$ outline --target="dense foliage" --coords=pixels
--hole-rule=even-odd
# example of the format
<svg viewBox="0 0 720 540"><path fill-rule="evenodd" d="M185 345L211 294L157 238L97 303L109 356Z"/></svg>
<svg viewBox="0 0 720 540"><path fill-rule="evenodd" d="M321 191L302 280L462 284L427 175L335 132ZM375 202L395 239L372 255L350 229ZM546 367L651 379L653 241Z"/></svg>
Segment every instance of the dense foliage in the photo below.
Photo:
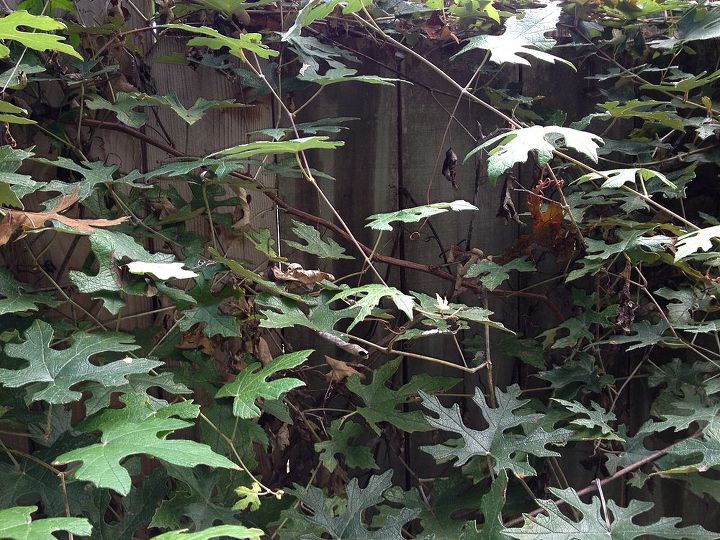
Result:
<svg viewBox="0 0 720 540"><path fill-rule="evenodd" d="M670 0L504 2L491 0L361 1L110 0L101 20L88 20L71 0L24 0L0 17L2 143L0 150L0 315L2 351L0 362L0 536L10 538L94 537L101 538L437 538L720 538L712 512L667 511L653 489L665 482L706 509L720 501L716 470L720 465L720 319L715 319L720 282L720 216L717 199L720 123L717 92L720 7L710 2ZM422 205L367 217L375 245L364 245L323 192L328 172L312 169L310 155L336 151L353 118L296 118L332 84L361 97L364 85L414 84L413 76L372 62L373 47L409 60L452 90L456 110L448 111L448 128L460 104L489 111L498 121L476 140L473 125L464 130L474 149L466 156L442 149L434 176L455 186L462 160L477 164L479 189L499 194L498 219L525 224L516 242L500 253L486 253L481 239L457 238L434 266L401 258L380 241L431 227L436 215L452 218L478 212L476 201L427 201ZM191 125L217 110L271 106L276 120L240 144L202 157L182 154L157 113L165 109ZM552 70L557 82L586 77L593 112L579 119L501 83L503 71ZM237 100L200 96L192 105L154 90L148 62L183 64L227 78L240 89ZM164 151L162 167L146 167L140 157L127 169L93 157L103 136ZM538 304L547 312L538 331L524 335L487 309L494 298ZM434 287L418 292L388 280L389 267L431 275ZM253 205L267 198L288 226L288 236L263 227ZM315 191L324 207L318 213L285 194L282 186L301 181ZM440 359L423 348L435 339L455 342L459 355ZM516 363L512 385L496 387L499 360ZM232 256L227 243L238 238L253 249L252 261ZM429 465L414 471L407 453L423 453ZM333 260L352 270L347 276L329 274ZM264 187L267 175L282 177L279 191ZM438 125L436 146L446 147L447 128ZM154 54L168 41L181 53ZM296 344L312 342L326 355Z"/></svg>

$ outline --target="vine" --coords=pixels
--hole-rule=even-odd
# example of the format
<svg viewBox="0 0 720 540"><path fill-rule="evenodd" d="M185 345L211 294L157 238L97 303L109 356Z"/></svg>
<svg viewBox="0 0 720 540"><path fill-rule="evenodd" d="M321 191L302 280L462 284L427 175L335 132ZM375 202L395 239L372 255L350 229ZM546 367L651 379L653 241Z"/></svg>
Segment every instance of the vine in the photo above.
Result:
<svg viewBox="0 0 720 540"><path fill-rule="evenodd" d="M716 473L720 463L720 344L717 311L720 224L714 195L720 132L717 91L720 8L710 2L655 0L643 2L453 0L449 2L330 0L233 2L229 0L111 0L105 10L81 0L27 0L3 7L0 23L1 99L0 220L0 423L0 537L193 538L718 538ZM371 84L403 96L411 85L448 116L428 143L434 164L419 195L400 181L396 209L368 216L369 242L335 202L315 155L341 151L344 133L366 119L313 116L337 85L355 99ZM172 126L230 122L259 110L267 125L208 155L189 155ZM159 87L153 75L170 63L225 81L238 92L218 100L199 86L192 104ZM501 82L528 73L551 74L556 85L587 80L587 110L557 109L541 96L522 95L528 86ZM495 254L474 228L479 212L522 226L514 242ZM425 234L440 251L436 261L409 259L403 246ZM464 192L457 171L474 162L472 200L436 200L438 191ZM494 126L468 127L459 115L461 106L493 118ZM525 321L502 320L491 307L517 301ZM469 221L466 238L453 238L435 219ZM285 186L294 181L307 186L320 203L315 209ZM675 508L665 503L667 485L693 504ZM499 208L478 208L482 189L498 195ZM423 291L408 287L407 274L433 280Z"/></svg>

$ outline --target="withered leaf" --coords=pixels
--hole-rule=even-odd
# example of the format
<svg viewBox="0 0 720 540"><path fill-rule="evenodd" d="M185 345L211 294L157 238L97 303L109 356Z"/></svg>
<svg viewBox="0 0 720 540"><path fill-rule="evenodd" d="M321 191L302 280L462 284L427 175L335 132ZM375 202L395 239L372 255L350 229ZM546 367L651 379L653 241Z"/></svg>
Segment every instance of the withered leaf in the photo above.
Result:
<svg viewBox="0 0 720 540"><path fill-rule="evenodd" d="M621 328L624 332L629 333L635 319L635 313L637 306L631 298L629 281L626 281L619 295L620 304L615 322L616 325Z"/></svg>
<svg viewBox="0 0 720 540"><path fill-rule="evenodd" d="M79 192L77 191L60 199L54 209L46 212L32 212L9 209L4 209L5 215L0 225L0 245L6 244L19 236L21 232L41 229L45 227L48 221L56 221L78 232L88 234L92 233L98 228L117 225L127 220L127 216L111 220L103 219L89 219L71 218L60 213L68 209L79 200Z"/></svg>
<svg viewBox="0 0 720 540"><path fill-rule="evenodd" d="M331 367L331 371L325 376L326 380L330 383L338 383L350 376L354 375L358 375L360 379L364 379L365 376L344 361L338 360L326 355L325 358L325 362Z"/></svg>
<svg viewBox="0 0 720 540"><path fill-rule="evenodd" d="M505 219L506 223L513 221L519 224L523 224L514 205L509 185L509 179L506 178L503 185L500 198L500 204L497 212L496 217L501 217Z"/></svg>
<svg viewBox="0 0 720 540"><path fill-rule="evenodd" d="M450 181L453 186L453 188L457 190L458 186L456 182L456 169L458 158L452 148L448 148L445 159L443 164L442 173L448 181Z"/></svg>
<svg viewBox="0 0 720 540"><path fill-rule="evenodd" d="M444 41L448 39L452 39L459 44L459 40L455 34L452 31L449 25L441 19L438 11L435 11L423 26L423 30L430 39Z"/></svg>
<svg viewBox="0 0 720 540"><path fill-rule="evenodd" d="M300 283L306 286L311 286L326 279L330 281L334 281L335 277L329 273L316 270L304 270L301 265L297 263L290 263L285 271L281 270L277 265L271 269L276 280L281 281L295 282Z"/></svg>

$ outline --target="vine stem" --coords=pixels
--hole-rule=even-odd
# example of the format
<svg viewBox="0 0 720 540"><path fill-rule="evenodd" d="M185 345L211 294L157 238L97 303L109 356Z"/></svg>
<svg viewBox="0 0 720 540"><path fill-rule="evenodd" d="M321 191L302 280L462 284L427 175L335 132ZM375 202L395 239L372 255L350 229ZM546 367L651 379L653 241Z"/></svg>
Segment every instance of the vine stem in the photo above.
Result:
<svg viewBox="0 0 720 540"><path fill-rule="evenodd" d="M593 481L590 485L575 492L578 497L595 492L599 488L620 478L636 470L649 463L651 463L662 457L672 450L672 448L689 440L698 438L702 435L702 431L698 431L693 435L687 438L672 444L645 457L619 470L610 476L597 482ZM523 523L524 519L529 519L545 511L540 508L504 523L505 528ZM560 498L551 502L560 507L568 503Z"/></svg>
<svg viewBox="0 0 720 540"><path fill-rule="evenodd" d="M386 353L390 355L397 355L433 363L468 373L475 373L486 367L486 363L483 363L478 366L471 368L453 363L437 358L415 353L393 349L390 345L386 347L350 334L348 334L348 338L364 345Z"/></svg>

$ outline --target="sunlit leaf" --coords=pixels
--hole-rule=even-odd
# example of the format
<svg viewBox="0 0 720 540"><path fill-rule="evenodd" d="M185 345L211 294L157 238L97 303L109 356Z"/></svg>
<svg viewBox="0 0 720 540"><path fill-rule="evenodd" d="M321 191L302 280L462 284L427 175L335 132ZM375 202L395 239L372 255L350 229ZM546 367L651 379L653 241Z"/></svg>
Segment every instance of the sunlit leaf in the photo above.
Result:
<svg viewBox="0 0 720 540"><path fill-rule="evenodd" d="M537 156L537 163L541 166L546 164L552 159L554 150L563 146L574 150L590 158L593 162L597 162L597 155L598 143L602 143L603 139L596 135L582 131L558 126L532 126L514 130L509 133L499 135L484 142L469 153L466 157L465 161L481 150L491 146L496 145L488 154L488 173L491 178L495 179L512 168L515 164L527 162L529 152L535 152Z"/></svg>
<svg viewBox="0 0 720 540"><path fill-rule="evenodd" d="M522 18L514 16L505 21L505 31L499 35L483 35L471 37L463 49L452 58L454 58L471 50L478 49L488 50L491 61L498 64L509 63L531 66L530 62L522 56L528 56L550 63L561 62L575 69L572 63L562 58L550 54L546 52L554 47L557 41L546 36L547 33L555 31L561 11L560 2L549 1L546 7L524 10Z"/></svg>
<svg viewBox="0 0 720 540"><path fill-rule="evenodd" d="M61 22L47 16L33 15L24 10L17 10L0 18L0 40L12 40L17 41L26 47L38 51L58 51L75 57L82 60L81 55L71 46L63 42L65 38L44 32L43 31L63 30L67 27ZM0 42L0 59L9 56L11 50ZM32 32L24 31L19 28L31 28Z"/></svg>
<svg viewBox="0 0 720 540"><path fill-rule="evenodd" d="M471 429L463 422L458 405L454 404L451 408L443 407L437 397L421 392L423 406L436 416L426 415L426 419L433 427L460 435L462 439L462 445L451 445L443 444L421 447L422 450L432 455L439 464L456 458L455 466L462 466L473 456L492 456L494 470L499 473L502 469L508 469L520 477L536 475L536 470L528 463L527 454L543 457L560 455L544 447L549 444L563 444L572 435L571 431L562 428L548 433L542 428L536 428L526 435L510 434L507 430L524 424L532 425L543 415L533 414L516 414L528 401L518 399L521 390L515 385L508 388L507 392L496 389L497 408L490 408L480 388L476 390L472 400L480 409L489 426L482 430Z"/></svg>
<svg viewBox="0 0 720 540"><path fill-rule="evenodd" d="M477 207L463 200L457 200L452 202L435 203L411 208L408 208L393 212L371 215L366 219L370 222L365 226L376 230L383 230L392 231L392 222L414 223L435 215L451 211L479 210Z"/></svg>
<svg viewBox="0 0 720 540"><path fill-rule="evenodd" d="M213 28L202 26L198 27L185 24L167 24L165 27L184 31L200 35L189 40L188 45L201 47L205 46L215 50L221 49L226 47L232 55L237 57L246 62L248 62L245 52L250 52L261 58L267 58L278 56L278 52L271 49L262 43L262 38L260 33L240 33L236 38L225 36Z"/></svg>

